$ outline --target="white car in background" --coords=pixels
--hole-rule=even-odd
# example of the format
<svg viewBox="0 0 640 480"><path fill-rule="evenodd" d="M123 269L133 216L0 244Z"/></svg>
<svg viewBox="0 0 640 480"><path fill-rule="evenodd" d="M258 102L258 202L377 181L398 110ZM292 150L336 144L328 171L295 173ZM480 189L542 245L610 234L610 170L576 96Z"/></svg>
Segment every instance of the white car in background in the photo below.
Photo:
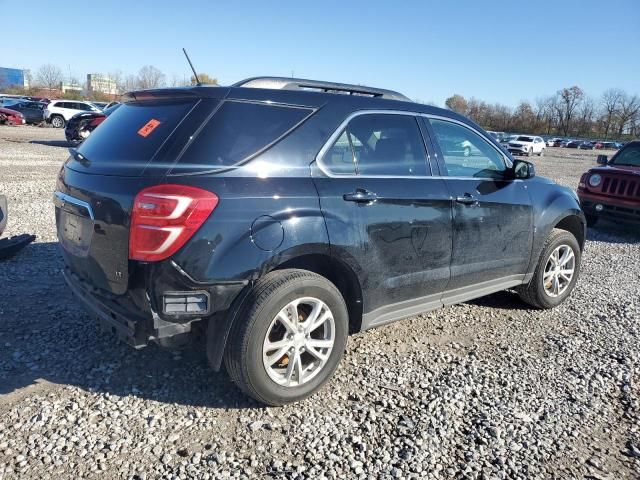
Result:
<svg viewBox="0 0 640 480"><path fill-rule="evenodd" d="M520 135L508 142L507 148L510 153L514 155L524 155L531 156L535 154L540 156L544 155L546 144L542 138L538 136Z"/></svg>
<svg viewBox="0 0 640 480"><path fill-rule="evenodd" d="M76 114L83 112L101 112L101 110L91 103L83 101L71 100L52 100L47 106L44 111L44 117L47 123L51 123L54 128L63 128L68 120Z"/></svg>

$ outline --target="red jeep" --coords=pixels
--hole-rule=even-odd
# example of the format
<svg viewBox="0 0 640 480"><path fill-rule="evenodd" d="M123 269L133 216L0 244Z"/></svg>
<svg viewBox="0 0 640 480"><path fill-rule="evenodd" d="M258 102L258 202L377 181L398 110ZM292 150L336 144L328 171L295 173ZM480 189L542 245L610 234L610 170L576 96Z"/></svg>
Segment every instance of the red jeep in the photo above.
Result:
<svg viewBox="0 0 640 480"><path fill-rule="evenodd" d="M589 225L594 225L600 217L607 217L613 220L619 221L640 223L640 141L634 141L629 143L608 160L606 155L598 155L597 161L600 166L591 169L582 175L578 188L578 195Z"/></svg>

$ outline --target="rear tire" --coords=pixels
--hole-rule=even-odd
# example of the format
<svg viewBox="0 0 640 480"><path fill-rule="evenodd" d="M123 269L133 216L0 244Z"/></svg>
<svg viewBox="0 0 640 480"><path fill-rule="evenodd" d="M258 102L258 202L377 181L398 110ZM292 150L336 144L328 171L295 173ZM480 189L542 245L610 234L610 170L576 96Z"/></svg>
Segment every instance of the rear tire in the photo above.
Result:
<svg viewBox="0 0 640 480"><path fill-rule="evenodd" d="M278 406L304 399L319 390L337 369L346 345L348 329L348 313L343 297L333 283L318 275L304 270L289 269L271 272L257 282L248 294L230 332L224 355L225 366L232 380L247 394L262 403ZM313 314L317 306L317 321L327 318L314 329L309 330L304 325L314 325ZM332 339L332 345L324 347L319 345L328 345Z"/></svg>
<svg viewBox="0 0 640 480"><path fill-rule="evenodd" d="M568 231L557 229L553 229L542 250L534 275L528 284L520 286L517 291L521 299L527 303L539 309L549 309L557 306L566 300L573 290L578 279L581 259L581 252L577 239ZM567 252L570 249L573 255L573 262L561 266L558 271L566 271L572 266L573 271L569 280L559 277L558 281L560 287L557 292L553 292L554 286L554 268L550 268L555 262L550 258L557 252ZM562 256L558 260L563 261ZM562 284L563 280L566 284Z"/></svg>

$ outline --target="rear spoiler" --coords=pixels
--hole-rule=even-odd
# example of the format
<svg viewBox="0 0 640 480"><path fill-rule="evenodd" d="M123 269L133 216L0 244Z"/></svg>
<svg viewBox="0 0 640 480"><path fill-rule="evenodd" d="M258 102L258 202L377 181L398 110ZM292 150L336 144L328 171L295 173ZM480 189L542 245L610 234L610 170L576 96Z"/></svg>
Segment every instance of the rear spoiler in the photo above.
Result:
<svg viewBox="0 0 640 480"><path fill-rule="evenodd" d="M154 89L133 91L123 94L121 98L122 103L127 103L137 101L154 100L159 99L190 98L192 99L200 96L197 92L190 88L163 88L161 89Z"/></svg>

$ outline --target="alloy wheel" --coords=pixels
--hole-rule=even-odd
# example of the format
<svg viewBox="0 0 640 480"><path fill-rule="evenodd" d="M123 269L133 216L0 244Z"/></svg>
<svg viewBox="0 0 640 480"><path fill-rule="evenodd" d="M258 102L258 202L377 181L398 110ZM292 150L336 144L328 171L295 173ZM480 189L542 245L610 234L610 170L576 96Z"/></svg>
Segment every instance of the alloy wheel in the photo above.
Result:
<svg viewBox="0 0 640 480"><path fill-rule="evenodd" d="M320 373L327 363L333 349L336 335L335 321L332 313L326 304L317 298L309 297L302 297L289 303L277 314L268 327L263 344L263 365L269 377L279 385L287 387L296 387L307 383Z"/></svg>
<svg viewBox="0 0 640 480"><path fill-rule="evenodd" d="M546 294L551 297L557 297L563 294L570 285L575 273L576 260L574 250L568 245L561 245L554 249L545 266L543 281L544 289Z"/></svg>

